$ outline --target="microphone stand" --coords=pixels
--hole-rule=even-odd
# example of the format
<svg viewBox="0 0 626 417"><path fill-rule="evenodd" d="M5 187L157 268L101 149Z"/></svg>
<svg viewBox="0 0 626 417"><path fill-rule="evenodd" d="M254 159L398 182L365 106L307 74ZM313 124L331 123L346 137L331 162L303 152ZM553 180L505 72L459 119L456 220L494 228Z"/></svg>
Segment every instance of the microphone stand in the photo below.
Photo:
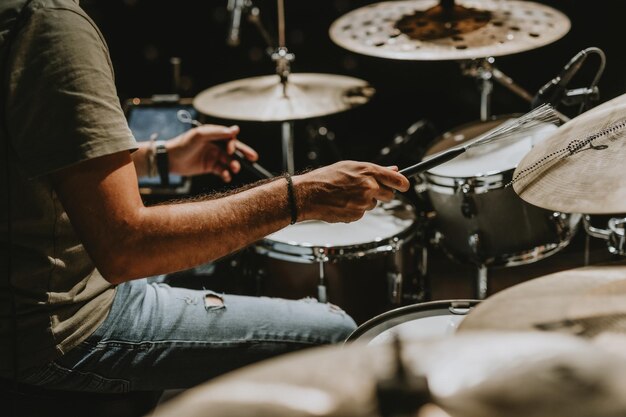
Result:
<svg viewBox="0 0 626 417"><path fill-rule="evenodd" d="M477 79L480 83L480 92L481 96L480 103L480 121L486 121L492 117L491 103L494 81L506 88L513 93L531 104L534 96L518 84L494 65L495 61L495 57L488 57L465 61L460 62L463 75ZM556 110L556 114L563 123L569 121L570 118Z"/></svg>

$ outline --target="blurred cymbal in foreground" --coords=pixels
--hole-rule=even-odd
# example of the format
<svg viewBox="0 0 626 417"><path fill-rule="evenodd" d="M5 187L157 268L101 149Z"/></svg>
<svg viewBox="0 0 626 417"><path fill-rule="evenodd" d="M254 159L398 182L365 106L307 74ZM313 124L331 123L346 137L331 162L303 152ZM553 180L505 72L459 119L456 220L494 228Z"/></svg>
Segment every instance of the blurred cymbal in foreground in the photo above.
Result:
<svg viewBox="0 0 626 417"><path fill-rule="evenodd" d="M626 413L626 362L581 339L559 334L503 333L474 333L427 341L404 340L398 351L396 344L385 344L373 346L357 343L345 346L314 349L266 361L229 374L184 393L153 413L154 417L246 416L265 417L326 416L380 416L381 382L398 375L396 357L400 351L406 379L423 376L429 384L420 386L426 391L413 394L431 398L432 405L418 414L422 417L450 416L458 417L623 417ZM403 405L391 403L391 407Z"/></svg>
<svg viewBox="0 0 626 417"><path fill-rule="evenodd" d="M626 333L626 264L616 265L594 266L562 271L522 283L504 290L486 299L467 315L459 327L459 332L474 331L555 331L593 338L603 333Z"/></svg>

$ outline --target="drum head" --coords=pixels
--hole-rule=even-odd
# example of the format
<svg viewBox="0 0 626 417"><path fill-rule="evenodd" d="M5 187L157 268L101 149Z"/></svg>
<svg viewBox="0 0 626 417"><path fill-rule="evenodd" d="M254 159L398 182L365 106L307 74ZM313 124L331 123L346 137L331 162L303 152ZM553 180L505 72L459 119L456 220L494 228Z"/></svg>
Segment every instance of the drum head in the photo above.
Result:
<svg viewBox="0 0 626 417"><path fill-rule="evenodd" d="M352 223L328 223L321 221L306 221L289 226L270 235L257 245L257 251L282 258L281 254L303 258L303 262L311 262L316 254L316 248L333 248L325 254L329 259L335 257L339 258L371 248L383 247L395 238L402 239L415 233L412 227L416 221L415 209L409 204L401 200L397 199L387 203L381 203L374 209L366 212L362 218Z"/></svg>
<svg viewBox="0 0 626 417"><path fill-rule="evenodd" d="M431 169L427 173L439 176L461 178L474 177L497 174L514 169L535 144L545 139L549 133L557 129L555 125L546 123L489 144L471 149L465 153L448 162ZM427 152L426 157L464 143L475 138L494 128L513 117L514 116L503 116L493 120L474 123L462 126L441 136Z"/></svg>
<svg viewBox="0 0 626 417"><path fill-rule="evenodd" d="M454 333L461 322L474 306L478 304L480 300L442 300L411 305L391 310L373 318L357 328L348 338L346 342L360 341L365 342L369 345L375 345L387 342L393 338L396 333L411 339L426 339L442 337Z"/></svg>

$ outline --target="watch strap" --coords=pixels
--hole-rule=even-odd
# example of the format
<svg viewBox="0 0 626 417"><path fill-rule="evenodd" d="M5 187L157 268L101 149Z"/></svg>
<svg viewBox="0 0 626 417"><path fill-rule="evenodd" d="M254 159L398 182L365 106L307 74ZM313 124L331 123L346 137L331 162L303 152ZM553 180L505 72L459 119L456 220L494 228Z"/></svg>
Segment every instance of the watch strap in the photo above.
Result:
<svg viewBox="0 0 626 417"><path fill-rule="evenodd" d="M165 145L165 141L159 140L161 141L156 141L155 148L155 156L157 169L160 179L162 186L169 186L169 160L168 153L167 149Z"/></svg>

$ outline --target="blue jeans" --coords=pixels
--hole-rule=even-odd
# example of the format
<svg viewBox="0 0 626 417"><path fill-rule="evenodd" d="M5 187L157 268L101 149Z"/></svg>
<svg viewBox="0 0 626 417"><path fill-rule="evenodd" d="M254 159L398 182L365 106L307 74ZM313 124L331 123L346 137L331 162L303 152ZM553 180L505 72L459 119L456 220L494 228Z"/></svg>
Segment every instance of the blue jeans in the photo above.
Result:
<svg viewBox="0 0 626 417"><path fill-rule="evenodd" d="M143 279L119 285L110 313L103 324L86 340L59 359L31 373L23 382L57 389L111 393L118 392L186 388L236 368L273 356L310 346L339 342L346 339L357 325L346 313L332 305L319 303L313 299L295 300L216 294L212 292L173 287Z"/></svg>

